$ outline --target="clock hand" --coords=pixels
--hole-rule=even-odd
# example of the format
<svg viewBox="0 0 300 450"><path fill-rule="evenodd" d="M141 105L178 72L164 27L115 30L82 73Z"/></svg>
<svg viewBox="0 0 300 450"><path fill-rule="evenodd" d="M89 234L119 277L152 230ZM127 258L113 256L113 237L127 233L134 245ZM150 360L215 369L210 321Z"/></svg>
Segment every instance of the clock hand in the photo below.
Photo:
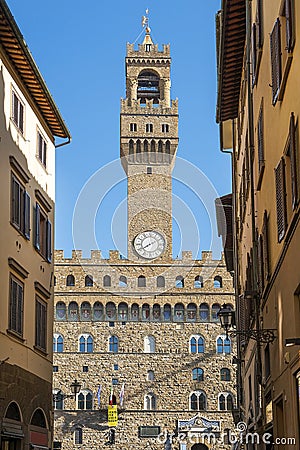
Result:
<svg viewBox="0 0 300 450"><path fill-rule="evenodd" d="M143 247L145 249L151 245L155 242L155 240L151 242L150 243Z"/></svg>

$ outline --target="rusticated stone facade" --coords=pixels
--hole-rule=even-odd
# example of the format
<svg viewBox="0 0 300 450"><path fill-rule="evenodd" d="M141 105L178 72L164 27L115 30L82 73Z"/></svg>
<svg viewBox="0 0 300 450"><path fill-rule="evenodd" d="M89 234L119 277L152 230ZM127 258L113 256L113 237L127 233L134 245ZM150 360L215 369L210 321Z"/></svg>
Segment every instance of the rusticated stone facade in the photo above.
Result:
<svg viewBox="0 0 300 450"><path fill-rule="evenodd" d="M200 416L210 420L221 420L221 432L232 427L231 411L220 411L219 394L230 393L235 400L235 369L232 365L233 342L229 353L216 344L221 332L215 312L222 303L233 304L232 280L226 271L224 261L211 260L211 252L203 252L203 260L193 261L189 252L184 253L182 260L172 260L167 264L151 263L142 265L120 258L116 252L111 252L111 259L100 259L100 252L94 251L89 259L82 258L80 252L74 252L72 259L64 258L62 251L56 251L55 258L56 288L55 301L56 309L55 336L61 335L63 339L63 351L54 353L55 370L53 388L70 394L70 384L75 378L82 384L82 390L91 391L93 398L93 411L75 411L75 398L65 399L63 411L55 411L55 441L62 442L62 449L79 448L74 443L74 431L79 425L83 431L83 444L80 448L97 449L102 447L108 439L107 408L112 380L116 383L114 391L118 401L121 387L125 382L125 394L124 403L119 413L119 423L116 429L115 449L146 448L147 439L139 437L139 426L159 426L162 430L171 432L177 427L177 421L191 419L197 412L191 404L191 393L203 391L207 402ZM80 351L79 338L87 335L91 336L93 348L91 353ZM149 394L155 395L155 410L148 412L145 397ZM203 337L203 348L195 349L191 343L192 336ZM193 371L196 367L203 370L203 381L193 380ZM230 370L230 381L221 381L221 371L224 367ZM118 339L118 348L112 349L108 341L113 335ZM138 279L141 275L145 276L146 287L138 287ZM74 276L74 286L66 286L68 274ZM146 336L154 337L153 347L145 345ZM151 448L162 448L162 444L151 438ZM157 287L157 278L164 276L165 287ZM176 287L176 279L182 275L184 287ZM100 406L97 400L98 385L102 386ZM154 379L149 379L149 371L153 371ZM218 443L214 448L228 448ZM138 314L133 306L138 306ZM169 313L166 304L171 306Z"/></svg>

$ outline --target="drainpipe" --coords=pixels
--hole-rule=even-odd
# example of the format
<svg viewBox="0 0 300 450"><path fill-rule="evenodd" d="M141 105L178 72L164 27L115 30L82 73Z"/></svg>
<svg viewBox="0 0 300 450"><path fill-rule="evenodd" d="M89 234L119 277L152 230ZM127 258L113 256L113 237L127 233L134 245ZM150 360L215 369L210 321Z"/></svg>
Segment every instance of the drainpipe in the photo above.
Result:
<svg viewBox="0 0 300 450"><path fill-rule="evenodd" d="M258 252L256 236L256 218L255 198L254 175L253 164L254 166L254 153L255 149L254 140L253 104L251 70L251 45L252 11L252 0L247 0L246 5L246 59L247 81L248 109L248 132L249 140L250 162L250 186L251 218L253 259L252 264L253 282L254 286L255 316L255 326L258 331L260 328L260 297L258 287L258 274L257 270L258 256ZM262 372L261 349L260 341L256 341L256 375L258 379L258 382L261 386L262 380ZM259 389L255 394L257 411L259 411Z"/></svg>

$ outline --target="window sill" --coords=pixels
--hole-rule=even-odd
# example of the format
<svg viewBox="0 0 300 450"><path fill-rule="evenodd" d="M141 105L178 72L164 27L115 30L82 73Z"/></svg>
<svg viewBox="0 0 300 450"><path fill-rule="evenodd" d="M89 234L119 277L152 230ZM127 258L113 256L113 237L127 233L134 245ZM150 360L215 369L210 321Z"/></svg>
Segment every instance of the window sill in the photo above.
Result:
<svg viewBox="0 0 300 450"><path fill-rule="evenodd" d="M33 347L36 351L44 356L48 356L48 354L46 350L47 349L43 349L35 345Z"/></svg>
<svg viewBox="0 0 300 450"><path fill-rule="evenodd" d="M25 339L19 334L15 331L13 330L7 329L6 331L8 335L23 343L25 342Z"/></svg>
<svg viewBox="0 0 300 450"><path fill-rule="evenodd" d="M17 231L19 236L22 236L26 241L30 241L30 237L27 237L21 230L18 226L18 225L11 221L10 222L11 226Z"/></svg>

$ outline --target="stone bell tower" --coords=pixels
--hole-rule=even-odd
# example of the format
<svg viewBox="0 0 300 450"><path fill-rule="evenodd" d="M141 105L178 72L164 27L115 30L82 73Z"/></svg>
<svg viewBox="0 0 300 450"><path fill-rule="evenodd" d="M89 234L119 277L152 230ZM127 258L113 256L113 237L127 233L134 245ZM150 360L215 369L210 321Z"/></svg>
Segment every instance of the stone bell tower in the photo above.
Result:
<svg viewBox="0 0 300 450"><path fill-rule="evenodd" d="M153 43L149 27L147 27L143 43L135 51L134 44L127 44L126 67L126 98L121 100L120 127L120 153L122 164L127 175L128 183L128 258L132 260L147 262L155 260L168 260L172 258L172 182L171 175L175 160L178 143L178 100L170 100L170 70L171 62L169 45L164 45L162 51L158 50L158 45Z"/></svg>

